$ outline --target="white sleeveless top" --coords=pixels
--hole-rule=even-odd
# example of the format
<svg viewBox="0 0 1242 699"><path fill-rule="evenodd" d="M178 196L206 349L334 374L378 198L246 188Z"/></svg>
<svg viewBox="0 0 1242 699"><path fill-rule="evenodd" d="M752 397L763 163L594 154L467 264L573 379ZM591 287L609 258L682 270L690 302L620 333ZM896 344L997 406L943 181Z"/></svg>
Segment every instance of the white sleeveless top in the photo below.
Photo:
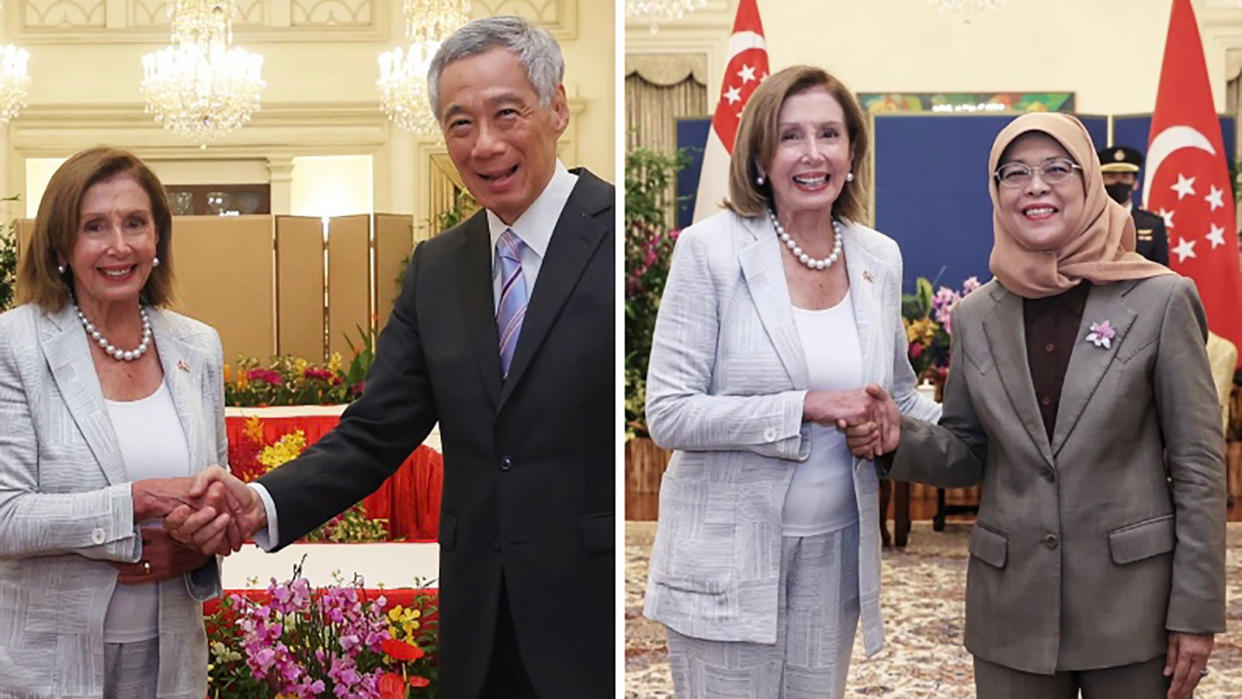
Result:
<svg viewBox="0 0 1242 699"><path fill-rule="evenodd" d="M856 523L858 519L852 472L853 458L845 442L845 434L833 426L811 424L809 429L810 455L807 461L798 464L784 502L783 515L783 535L805 537L833 532ZM813 390L838 391L862 387L862 359L851 294L849 291L836 306L818 311L793 307L793 313L809 371L809 388Z"/></svg>
<svg viewBox="0 0 1242 699"><path fill-rule="evenodd" d="M135 401L105 401L118 443L129 482L152 478L180 477L190 475L188 442L166 384L162 381L155 393ZM158 636L158 613L159 593L157 584L123 585L117 583L105 617L104 638L105 643L127 643L152 639ZM141 526L161 526L159 519L135 524Z"/></svg>

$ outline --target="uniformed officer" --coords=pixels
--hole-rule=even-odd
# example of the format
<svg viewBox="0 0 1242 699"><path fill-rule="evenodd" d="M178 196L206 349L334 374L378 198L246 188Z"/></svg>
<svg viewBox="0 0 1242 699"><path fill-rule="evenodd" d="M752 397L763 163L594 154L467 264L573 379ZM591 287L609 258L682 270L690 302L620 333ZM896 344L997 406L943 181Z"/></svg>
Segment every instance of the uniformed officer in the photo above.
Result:
<svg viewBox="0 0 1242 699"><path fill-rule="evenodd" d="M1098 152L1106 190L1110 196L1129 210L1135 222L1137 238L1136 251L1147 258L1165 265L1169 263L1167 235L1163 217L1133 205L1132 193L1138 186L1138 174L1143 164L1143 155L1138 150L1124 146L1111 146Z"/></svg>

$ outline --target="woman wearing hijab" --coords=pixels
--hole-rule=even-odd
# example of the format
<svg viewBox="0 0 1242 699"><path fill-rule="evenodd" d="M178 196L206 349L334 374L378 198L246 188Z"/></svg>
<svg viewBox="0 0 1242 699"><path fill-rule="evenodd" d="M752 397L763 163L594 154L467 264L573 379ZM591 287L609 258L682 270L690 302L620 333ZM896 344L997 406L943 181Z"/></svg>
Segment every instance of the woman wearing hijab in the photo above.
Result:
<svg viewBox="0 0 1242 699"><path fill-rule="evenodd" d="M1225 498L1223 448L1213 384L1204 347L1207 323L1193 282L1135 254L1135 227L1125 210L1107 197L1092 141L1081 123L1066 114L1026 114L1012 121L996 138L989 161L995 240L989 265L996 278L963 300L954 311L950 372L939 425L904 417L884 437L865 426L849 432L852 449L892 451L891 477L952 487L983 483L980 511L970 539L965 644L974 655L976 687L979 697L1072 697L1132 699L1188 697L1206 670L1214 634L1225 629L1224 586Z"/></svg>

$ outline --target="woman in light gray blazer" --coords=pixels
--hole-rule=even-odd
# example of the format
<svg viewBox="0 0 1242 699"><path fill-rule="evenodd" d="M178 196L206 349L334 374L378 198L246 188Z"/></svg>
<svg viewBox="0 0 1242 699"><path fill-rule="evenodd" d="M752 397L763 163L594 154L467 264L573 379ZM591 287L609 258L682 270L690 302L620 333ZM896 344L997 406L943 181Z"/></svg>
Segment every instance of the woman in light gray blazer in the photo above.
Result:
<svg viewBox="0 0 1242 699"><path fill-rule="evenodd" d="M7 697L203 697L206 692L207 649L200 601L220 592L217 560L177 544L157 521L181 501L194 471L228 459L222 404L221 345L214 329L158 307L168 300L171 286L171 216L161 184L143 163L127 152L100 147L71 156L53 175L41 202L31 242L23 252L19 274L19 307L0 315L0 695ZM209 494L209 506L226 507L219 491Z"/></svg>
<svg viewBox="0 0 1242 699"><path fill-rule="evenodd" d="M894 241L856 222L864 215L867 136L864 117L850 91L823 70L797 65L769 76L754 92L742 117L731 164L729 209L685 230L678 239L655 330L649 368L647 418L655 442L676 450L661 486L658 523L645 602L645 615L666 625L672 670L678 696L841 697L859 615L868 654L882 648L879 591L878 479L871 460L853 458L838 427L880 419L863 386L876 383L890 390L906 413L935 421L939 406L918 396L900 315L902 261Z"/></svg>

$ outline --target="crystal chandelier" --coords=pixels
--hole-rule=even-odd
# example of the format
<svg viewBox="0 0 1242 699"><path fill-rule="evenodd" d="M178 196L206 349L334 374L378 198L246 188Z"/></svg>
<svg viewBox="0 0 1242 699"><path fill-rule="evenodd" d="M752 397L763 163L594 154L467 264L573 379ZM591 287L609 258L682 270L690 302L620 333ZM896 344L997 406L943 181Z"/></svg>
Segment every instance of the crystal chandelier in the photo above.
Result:
<svg viewBox="0 0 1242 699"><path fill-rule="evenodd" d="M687 13L692 12L705 6L707 0L626 0L626 21L649 22L653 33L656 29L658 23L680 19Z"/></svg>
<svg viewBox="0 0 1242 699"><path fill-rule="evenodd" d="M231 16L234 10L233 0L171 0L169 9L172 28L170 46L144 56L141 91L146 100L146 112L153 114L157 123L203 146L244 125L260 107L259 93L266 86L261 76L262 56L232 45Z"/></svg>
<svg viewBox="0 0 1242 699"><path fill-rule="evenodd" d="M996 8L1008 2L1010 0L924 0L925 3L940 10L944 13L968 10L987 10Z"/></svg>
<svg viewBox="0 0 1242 699"><path fill-rule="evenodd" d="M30 79L27 73L29 55L26 50L10 45L0 46L0 125L6 124L14 118L20 110L26 106L30 83Z"/></svg>
<svg viewBox="0 0 1242 699"><path fill-rule="evenodd" d="M470 9L470 0L403 0L403 13L406 23L406 37L411 41L406 50L398 47L378 56L380 76L376 83L380 93L380 104L390 121L407 130L419 135L429 136L439 134L438 121L432 113L427 92L427 72L441 41L468 21Z"/></svg>

